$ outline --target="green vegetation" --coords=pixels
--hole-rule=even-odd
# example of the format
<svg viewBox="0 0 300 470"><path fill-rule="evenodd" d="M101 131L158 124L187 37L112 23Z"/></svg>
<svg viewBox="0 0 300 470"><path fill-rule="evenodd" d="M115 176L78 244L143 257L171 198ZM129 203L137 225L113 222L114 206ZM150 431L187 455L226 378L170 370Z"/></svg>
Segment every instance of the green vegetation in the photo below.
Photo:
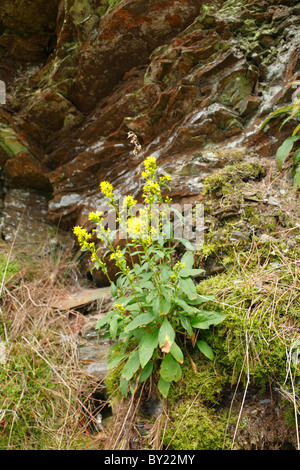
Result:
<svg viewBox="0 0 300 470"><path fill-rule="evenodd" d="M115 211L119 225L118 232L127 234L124 249L114 245L116 232L104 227L102 213L90 213L90 220L96 224L95 234L108 249L105 254L110 253L110 259L114 261L120 273L115 284L110 278L101 248L96 247L94 242L89 241L92 235L80 227L75 227L73 232L77 235L82 251L91 251L95 269L100 269L106 274L110 283L112 296L115 298L112 309L98 322L97 328L106 330L105 336L116 342L119 353L110 358L107 368L111 369L123 363L119 385L122 393L126 398L129 387L133 394L139 385L151 377L159 377L157 386L163 396L167 397L172 382L178 382L181 377L184 358L183 348L188 337L210 361L214 358L213 350L205 340L205 335L199 340L195 341L195 331L200 330L208 330L211 325L216 325L224 320L224 314L203 307L211 297L198 295L192 277L202 274L203 270L194 268L194 247L186 240L179 239L187 249L180 261L174 262L175 249L170 214L170 199L162 197L161 190L170 179L169 175L158 176L155 157L149 157L144 161L145 171L141 174L145 181L143 189L144 206L139 208L138 215L132 211L138 202L130 196L125 196L121 210L117 206L111 183L101 182L101 190L108 199L107 203Z"/></svg>
<svg viewBox="0 0 300 470"><path fill-rule="evenodd" d="M300 137L300 125L298 121L298 116L300 112L300 86L295 92L296 97L291 105L282 107L272 113L265 119L261 125L261 130L267 125L269 121L283 115L288 115L280 126L279 131L287 123L292 120L296 120L296 126L293 131L291 136L287 137L278 149L276 153L276 163L279 170L281 171L283 165L290 155L293 154L293 159L292 163L295 171L293 187L296 191L300 185L300 148L294 148ZM296 84L300 85L300 81L293 81L290 85Z"/></svg>
<svg viewBox="0 0 300 470"><path fill-rule="evenodd" d="M3 284L8 281L18 273L21 268L20 263L16 260L10 260L8 255L0 255L0 286L3 282Z"/></svg>
<svg viewBox="0 0 300 470"><path fill-rule="evenodd" d="M85 377L77 362L75 343L69 335L68 318L64 313L51 308L51 300L55 294L66 288L71 279L69 275L75 267L68 245L54 247L46 241L42 244L37 242L8 246L2 241L0 258L1 278L0 340L0 450L75 450L92 448L93 442L80 422L85 406L81 399L81 390L84 385Z"/></svg>

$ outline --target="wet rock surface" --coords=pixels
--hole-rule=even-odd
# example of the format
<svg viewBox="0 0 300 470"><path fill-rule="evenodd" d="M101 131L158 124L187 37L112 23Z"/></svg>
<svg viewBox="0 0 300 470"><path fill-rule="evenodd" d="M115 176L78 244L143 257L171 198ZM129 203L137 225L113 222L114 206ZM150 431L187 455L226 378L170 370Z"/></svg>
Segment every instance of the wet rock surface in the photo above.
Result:
<svg viewBox="0 0 300 470"><path fill-rule="evenodd" d="M232 6L230 1L214 4L192 0L152 2L126 0L122 2L52 2L51 6L40 0L35 0L26 17L22 16L22 1L11 14L12 5L6 1L0 9L1 37L4 53L2 78L8 82L7 104L1 106L0 133L0 155L4 185L10 188L19 187L49 193L47 220L68 230L75 224L87 224L88 212L103 203L98 181L110 180L119 195L130 192L139 197L140 188L139 165L148 154L156 156L161 167L170 170L174 179L171 196L178 200L196 201L200 196L203 178L217 167L227 164L227 157L211 160L209 154L244 146L262 155L273 157L275 150L289 131L288 127L279 134L276 120L263 133L259 130L263 117L292 98L293 89L288 84L299 75L299 9L293 1L240 2ZM136 133L142 145L142 150L136 158L126 137L129 131ZM39 20L28 28L26 19L29 14ZM31 51L27 59L20 49Z"/></svg>

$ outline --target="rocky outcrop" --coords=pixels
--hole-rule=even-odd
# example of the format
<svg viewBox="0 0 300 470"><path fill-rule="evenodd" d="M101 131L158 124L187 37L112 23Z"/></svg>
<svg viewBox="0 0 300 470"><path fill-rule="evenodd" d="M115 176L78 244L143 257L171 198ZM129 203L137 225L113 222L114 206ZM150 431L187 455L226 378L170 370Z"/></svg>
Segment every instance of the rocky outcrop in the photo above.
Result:
<svg viewBox="0 0 300 470"><path fill-rule="evenodd" d="M293 0L286 0L201 2L194 0L169 0L153 1L73 0L47 3L42 0L34 0L24 17L22 1L12 12L13 2L4 2L0 9L2 57L0 72L8 84L7 105L0 108L0 160L5 191L3 217L5 226L10 191L15 188L40 192L48 203L47 220L68 230L75 224L87 224L89 212L103 202L98 183L106 178L115 186L117 194L134 193L138 198L140 181L138 167L148 154L158 157L158 164L172 174L172 197L176 200L196 201L201 195L203 177L235 159L235 149L242 147L255 150L258 155L273 157L276 149L285 136L284 130L279 135L276 121L264 132L260 132L260 124L267 113L291 99L293 90L288 84L299 75L299 32L300 10ZM127 136L128 131L134 132L142 145L142 151L136 157Z"/></svg>

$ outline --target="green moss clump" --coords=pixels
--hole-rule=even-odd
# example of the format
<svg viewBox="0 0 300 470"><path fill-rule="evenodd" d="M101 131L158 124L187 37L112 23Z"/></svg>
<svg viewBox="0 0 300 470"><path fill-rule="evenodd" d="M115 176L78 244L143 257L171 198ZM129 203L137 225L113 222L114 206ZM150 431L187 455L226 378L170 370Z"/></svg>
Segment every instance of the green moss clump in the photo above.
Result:
<svg viewBox="0 0 300 470"><path fill-rule="evenodd" d="M229 442L226 437L224 441L226 427L228 422L227 414L221 415L212 408L205 407L201 401L194 402L190 399L186 399L176 404L176 407L172 413L172 421L165 433L165 437L164 441L165 445L169 445L171 449L180 450L220 450L229 446Z"/></svg>
<svg viewBox="0 0 300 470"><path fill-rule="evenodd" d="M212 193L216 193L219 195L225 195L233 191L237 192L241 184L250 180L254 180L261 179L265 175L265 171L262 165L255 163L246 163L243 162L231 165L226 166L222 169L215 173L207 177L204 182L203 189L203 196ZM233 184L236 186L233 188Z"/></svg>
<svg viewBox="0 0 300 470"><path fill-rule="evenodd" d="M82 434L78 432L77 436L67 434L67 422L75 418L69 415L77 405L75 395L66 390L64 384L60 383L47 363L33 352L29 347L20 342L10 346L7 351L7 360L0 368L1 395L0 399L1 419L0 450L32 450L83 449L90 445L87 438Z"/></svg>
<svg viewBox="0 0 300 470"><path fill-rule="evenodd" d="M0 284L1 284L9 279L20 271L21 267L18 261L14 260L9 260L9 258L8 257L4 255L0 255Z"/></svg>

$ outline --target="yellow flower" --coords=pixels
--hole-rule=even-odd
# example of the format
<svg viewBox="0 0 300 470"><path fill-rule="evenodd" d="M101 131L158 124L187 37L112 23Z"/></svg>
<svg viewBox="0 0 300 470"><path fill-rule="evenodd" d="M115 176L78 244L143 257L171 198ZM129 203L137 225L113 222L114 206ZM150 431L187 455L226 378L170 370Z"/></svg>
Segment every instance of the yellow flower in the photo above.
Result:
<svg viewBox="0 0 300 470"><path fill-rule="evenodd" d="M123 304L119 304L115 303L114 306L119 310L122 312L124 312L125 308Z"/></svg>
<svg viewBox="0 0 300 470"><path fill-rule="evenodd" d="M150 156L145 159L144 164L145 170L150 171L156 170L157 167L156 162L156 158Z"/></svg>
<svg viewBox="0 0 300 470"><path fill-rule="evenodd" d="M133 217L132 217L127 220L127 230L128 234L132 237L136 237L141 235L141 234L145 229L145 223L141 218Z"/></svg>
<svg viewBox="0 0 300 470"><path fill-rule="evenodd" d="M110 255L110 259L113 260L115 260L117 266L123 269L126 268L126 261L123 254L119 248L118 246L116 250L116 251Z"/></svg>
<svg viewBox="0 0 300 470"><path fill-rule="evenodd" d="M125 195L123 202L123 209L128 209L136 204L138 202L130 195L126 196Z"/></svg>
<svg viewBox="0 0 300 470"><path fill-rule="evenodd" d="M105 181L104 181L100 183L100 187L103 194L109 198L112 199L114 195L113 191L113 187L112 186L109 182Z"/></svg>
<svg viewBox="0 0 300 470"><path fill-rule="evenodd" d="M97 211L95 212L90 212L89 215L89 219L90 221L99 223L102 219L103 221L103 217L100 217L104 214L103 213L102 211Z"/></svg>
<svg viewBox="0 0 300 470"><path fill-rule="evenodd" d="M161 183L163 183L171 180L171 176L169 174L165 174L167 175L162 176L159 178Z"/></svg>
<svg viewBox="0 0 300 470"><path fill-rule="evenodd" d="M77 236L78 240L81 245L85 242L92 237L92 234L87 232L87 230L79 226L75 226L73 229L73 233Z"/></svg>

